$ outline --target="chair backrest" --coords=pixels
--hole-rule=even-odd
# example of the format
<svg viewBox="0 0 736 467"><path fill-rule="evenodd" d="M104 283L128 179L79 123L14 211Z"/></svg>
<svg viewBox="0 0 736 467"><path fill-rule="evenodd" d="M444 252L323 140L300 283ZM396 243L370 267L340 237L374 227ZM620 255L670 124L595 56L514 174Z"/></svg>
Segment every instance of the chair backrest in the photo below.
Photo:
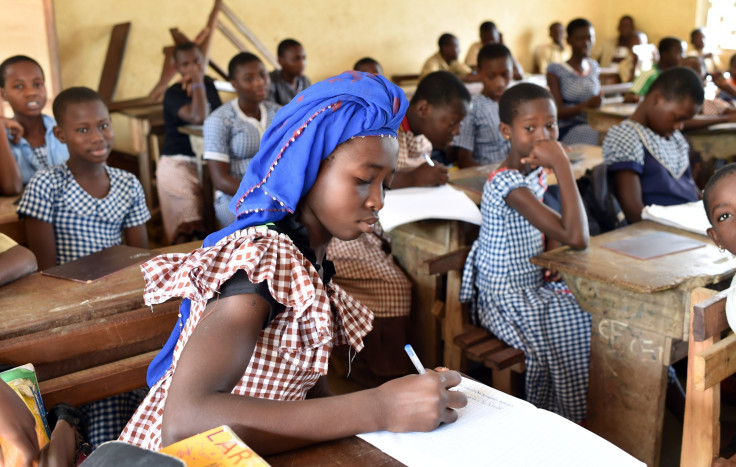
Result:
<svg viewBox="0 0 736 467"><path fill-rule="evenodd" d="M681 457L681 465L690 467L709 466L717 459L720 449L720 382L736 372L736 359L731 358L736 352L736 336L732 333L721 340L720 335L729 328L725 314L725 307L727 291L717 292L709 289L697 288L692 292L690 322L686 400Z"/></svg>

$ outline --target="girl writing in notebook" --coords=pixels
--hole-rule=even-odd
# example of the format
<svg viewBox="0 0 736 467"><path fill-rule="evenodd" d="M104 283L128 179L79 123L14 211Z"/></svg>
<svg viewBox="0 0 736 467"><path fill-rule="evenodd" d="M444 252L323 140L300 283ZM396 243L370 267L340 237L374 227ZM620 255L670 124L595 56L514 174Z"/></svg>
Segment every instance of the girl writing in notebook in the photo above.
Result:
<svg viewBox="0 0 736 467"><path fill-rule="evenodd" d="M263 455L374 430L429 431L458 417L453 409L465 406L465 395L449 389L461 382L458 372L446 371L407 376L366 391L331 397L325 381L332 346L349 343L356 352L363 348L362 338L371 330L372 314L331 281L335 270L324 254L332 237L349 240L372 230L395 172L398 152L396 133L408 105L402 90L382 76L356 72L348 72L308 87L276 114L230 205L237 221L205 239L205 246L189 254L167 254L143 264L146 303L159 303L174 297L185 297L181 318L168 344L148 369L151 390L121 435L121 440L153 450L216 426L227 424L255 451Z"/></svg>
<svg viewBox="0 0 736 467"><path fill-rule="evenodd" d="M510 152L497 171L492 173L484 186L481 208L483 219L479 237L474 243L464 268L460 296L461 302L471 302L475 319L508 344L524 351L526 370L526 397L529 402L575 421L580 421L585 417L591 317L581 309L563 282L544 282L544 270L530 263L530 258L542 252L546 237L576 249L585 249L588 242L588 226L585 212L566 153L557 140L558 134L556 106L550 93L537 85L523 83L506 90L499 102L500 129L504 138L510 141ZM545 169L552 170L558 181L561 198L561 216L540 201L547 187Z"/></svg>

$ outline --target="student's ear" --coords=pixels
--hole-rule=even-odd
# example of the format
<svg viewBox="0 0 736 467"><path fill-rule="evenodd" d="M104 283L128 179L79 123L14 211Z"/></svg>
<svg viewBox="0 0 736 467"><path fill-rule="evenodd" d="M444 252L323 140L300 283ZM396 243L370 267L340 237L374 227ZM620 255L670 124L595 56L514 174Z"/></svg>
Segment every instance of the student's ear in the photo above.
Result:
<svg viewBox="0 0 736 467"><path fill-rule="evenodd" d="M66 144L66 141L63 133L61 129L58 125L57 125L53 127L53 133L56 138L62 143Z"/></svg>
<svg viewBox="0 0 736 467"><path fill-rule="evenodd" d="M502 136L505 140L510 141L511 135L511 126L502 122L499 125L499 129Z"/></svg>
<svg viewBox="0 0 736 467"><path fill-rule="evenodd" d="M721 245L716 232L712 227L709 227L706 232L710 238L715 244L717 246L721 249Z"/></svg>
<svg viewBox="0 0 736 467"><path fill-rule="evenodd" d="M3 100L7 100L7 97L6 93L5 88L0 88L0 98L1 96Z"/></svg>
<svg viewBox="0 0 736 467"><path fill-rule="evenodd" d="M277 60L282 70L284 67L285 60L282 56L278 56Z"/></svg>
<svg viewBox="0 0 736 467"><path fill-rule="evenodd" d="M431 113L432 107L426 99L420 99L415 105L417 115L421 117L421 118L425 118Z"/></svg>

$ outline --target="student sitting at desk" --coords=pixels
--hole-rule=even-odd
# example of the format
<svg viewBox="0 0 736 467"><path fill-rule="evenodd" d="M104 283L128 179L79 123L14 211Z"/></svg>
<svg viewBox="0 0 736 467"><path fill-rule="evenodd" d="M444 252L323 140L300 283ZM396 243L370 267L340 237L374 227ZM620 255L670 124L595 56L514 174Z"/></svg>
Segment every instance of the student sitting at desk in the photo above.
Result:
<svg viewBox="0 0 736 467"><path fill-rule="evenodd" d="M354 65L353 70L358 71L376 74L383 74L383 70L379 62L374 59L370 57L364 57L356 62Z"/></svg>
<svg viewBox="0 0 736 467"><path fill-rule="evenodd" d="M128 245L148 249L146 223L150 218L142 187L133 174L105 165L112 148L113 133L107 108L99 94L89 88L75 87L61 92L54 101L53 110L57 125L54 129L55 136L69 148L70 157L67 163L37 172L27 186L18 206L18 214L24 218L29 246L36 256L40 270L73 260L122 243L124 238ZM105 409L106 401L85 406L91 421L90 440L93 445L115 438L132 412L118 413L119 401L138 400L133 392L107 399L112 410Z"/></svg>
<svg viewBox="0 0 736 467"><path fill-rule="evenodd" d="M286 105L299 93L311 85L311 81L304 73L306 66L306 54L302 45L297 41L293 39L285 39L279 43L277 50L278 62L282 69L273 70L269 75L270 79L269 91L266 99L280 105Z"/></svg>
<svg viewBox="0 0 736 467"><path fill-rule="evenodd" d="M658 56L657 52L653 45L648 43L648 38L645 33L638 31L634 31L630 36L628 43L629 54L619 63L619 76L622 83L630 83L642 73L651 69Z"/></svg>
<svg viewBox="0 0 736 467"><path fill-rule="evenodd" d="M37 262L35 257L31 251L24 247L18 244L12 239L6 235L0 233L0 285L4 285L32 273L37 270Z"/></svg>
<svg viewBox="0 0 736 467"><path fill-rule="evenodd" d="M473 43L469 48L465 60L465 64L471 67L471 69L476 70L478 64L477 60L480 49L485 46L491 44L503 44L503 37L494 22L486 21L481 24L479 29L480 41ZM513 68L513 80L521 80L524 76L524 72L521 66L516 59L512 56Z"/></svg>
<svg viewBox="0 0 736 467"><path fill-rule="evenodd" d="M443 33L438 40L439 51L427 59L422 67L420 74L420 79L435 71L448 71L453 73L461 79L465 81L476 81L471 68L458 60L460 50L458 38L453 35L448 33Z"/></svg>
<svg viewBox="0 0 736 467"><path fill-rule="evenodd" d="M572 57L566 62L561 64L555 63L549 65L547 69L547 80L550 91L554 97L557 109L560 141L566 144L573 144L582 143L594 145L599 145L599 133L591 128L586 122L585 110L600 107L602 99L599 80L600 70L599 64L589 56L594 42L595 35L593 27L590 22L581 18L571 20L567 27L567 42L571 47Z"/></svg>
<svg viewBox="0 0 736 467"><path fill-rule="evenodd" d="M395 358L408 340L412 293L411 284L394 260L389 239L377 223L373 230L351 241L344 241L334 237L327 250L329 259L335 263L336 274L333 280L372 311L375 317L373 331L364 338L365 348L352 362L350 378L366 386L375 386L392 378L406 374L411 368L408 360ZM470 100L469 92L460 80L451 73L439 71L429 74L420 82L398 131L399 149L397 168L391 187L396 188L442 185L448 181L447 169L439 163L427 164L427 158L433 147L444 148L458 131L459 124L467 112ZM348 349L342 347L337 349L332 360L335 370L347 374L347 369L342 364L348 357Z"/></svg>
<svg viewBox="0 0 736 467"><path fill-rule="evenodd" d="M717 97L729 101L736 101L736 54L731 56L729 63L729 77L727 78L720 72L713 74L713 82L717 85L720 91Z"/></svg>
<svg viewBox="0 0 736 467"><path fill-rule="evenodd" d="M646 95L650 87L661 73L666 70L680 65L685 56L685 42L675 37L666 37L660 40L658 47L659 55L659 61L649 70L641 73L634 81L630 90L626 93L625 100L628 102L638 102L641 96Z"/></svg>
<svg viewBox="0 0 736 467"><path fill-rule="evenodd" d="M718 97L711 99L704 99L703 105L701 111L702 117L688 121L694 123L699 123L698 127L706 127L714 124L728 122L736 122L736 107L730 102ZM707 73L703 58L696 56L689 56L683 60L682 66L689 68L696 72L700 78L704 87L706 82ZM695 127L685 124L685 129L691 129Z"/></svg>
<svg viewBox="0 0 736 467"><path fill-rule="evenodd" d="M707 46L706 33L704 28L697 28L691 31L690 40L691 48L690 46L687 51L688 55L694 55L702 58L706 67L707 73L711 75L720 71L721 70L720 55L720 50Z"/></svg>
<svg viewBox="0 0 736 467"><path fill-rule="evenodd" d="M256 55L243 51L232 58L228 66L230 81L237 94L237 98L220 107L206 118L203 129L204 143L204 159L208 160L208 169L216 192L214 202L214 207L217 220L222 228L236 220L227 207L237 189L249 163L258 150L261 138L273 119L279 105L266 100L269 84L269 78L263 63Z"/></svg>
<svg viewBox="0 0 736 467"><path fill-rule="evenodd" d="M543 251L546 237L576 249L585 249L588 242L588 226L585 213L568 157L557 139L556 108L550 92L541 87L527 82L508 88L499 102L502 134L510 140L510 152L497 171L491 174L483 189L481 208L483 220L478 238L473 244L463 271L460 295L460 302L470 302L476 320L509 345L524 351L526 370L526 399L537 406L554 412L576 422L585 419L591 316L582 310L563 282L545 282L543 270L528 260ZM557 178L561 196L561 215L544 205L541 200L546 187L545 168L552 169Z"/></svg>
<svg viewBox="0 0 736 467"><path fill-rule="evenodd" d="M601 67L617 66L628 54L628 43L631 35L635 30L633 16L625 15L620 18L617 28L618 36L611 39L600 41L600 50L595 52L594 56L598 58Z"/></svg>
<svg viewBox="0 0 736 467"><path fill-rule="evenodd" d="M69 157L67 147L53 136L53 129L56 123L52 117L42 113L47 99L44 74L39 64L30 57L18 55L9 58L0 64L0 125L7 133L7 137L0 141L0 195L18 195L36 171L64 163ZM5 118L3 114L3 100L7 101L14 113L13 119Z"/></svg>
<svg viewBox="0 0 736 467"><path fill-rule="evenodd" d="M676 67L663 72L655 81L643 101L629 119L611 128L604 139L602 150L604 160L613 176L615 193L629 223L640 221L642 209L647 205L675 205L699 200L699 193L691 174L689 155L689 145L680 131L685 121L690 119L699 112L704 100L704 92L700 78L690 68Z"/></svg>
<svg viewBox="0 0 736 467"><path fill-rule="evenodd" d="M176 45L173 54L176 67L182 79L167 89L164 98L163 107L165 130L165 139L156 171L157 188L166 238L173 244L184 243L207 234L203 219L202 192L198 176L195 155L190 142L189 136L180 132L179 127L191 124L202 124L209 113L222 105L212 79L204 75L203 55L199 47L193 41Z"/></svg>
<svg viewBox="0 0 736 467"><path fill-rule="evenodd" d="M537 47L534 52L534 72L537 73L545 74L550 63L562 63L568 60L570 55L570 48L565 42L565 33L564 26L558 22L554 22L549 27L549 34L550 42Z"/></svg>
<svg viewBox="0 0 736 467"><path fill-rule="evenodd" d="M498 101L510 82L513 64L510 51L503 44L489 44L481 49L478 55L478 74L483 84L482 92L472 98L471 109L469 115L463 119L460 128L460 133L453 139L452 144L456 154L456 160L458 167L462 168L499 162L508 155L509 142L502 137L499 128Z"/></svg>
<svg viewBox="0 0 736 467"><path fill-rule="evenodd" d="M334 269L324 254L333 236L347 241L371 230L383 205L384 190L391 185L398 152L396 131L408 106L403 91L383 77L351 71L312 85L278 112L230 205L238 221L206 238L204 247L191 253L163 255L144 264L147 303L158 303L174 297L187 297L181 308L182 316L166 346L149 368L148 380L152 388L119 439L154 451L214 426L228 424L254 451L264 455L375 430L402 432L434 430L440 423L457 420L456 408L466 405L464 394L449 390L461 381L458 372L442 371L406 376L376 388L334 397L325 383L329 357L334 344L350 344L357 352L363 348L362 339L370 331L373 314L331 281Z"/></svg>

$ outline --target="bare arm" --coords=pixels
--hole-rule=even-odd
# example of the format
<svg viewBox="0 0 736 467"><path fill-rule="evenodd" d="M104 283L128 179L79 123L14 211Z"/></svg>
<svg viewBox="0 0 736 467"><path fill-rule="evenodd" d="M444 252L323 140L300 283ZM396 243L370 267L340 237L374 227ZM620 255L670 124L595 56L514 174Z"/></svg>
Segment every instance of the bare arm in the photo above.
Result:
<svg viewBox="0 0 736 467"><path fill-rule="evenodd" d="M230 168L228 163L214 160L208 160L207 163L209 172L214 188L233 197L238 190L240 183L240 181L234 178L230 173Z"/></svg>
<svg viewBox="0 0 736 467"><path fill-rule="evenodd" d="M187 94L191 96L191 102L179 108L177 114L179 118L191 124L201 125L207 116L207 100L206 91L202 73L198 76L190 77L185 76L182 81L181 85L187 90Z"/></svg>
<svg viewBox="0 0 736 467"><path fill-rule="evenodd" d="M26 217L24 221L29 248L35 256L38 262L38 269L43 270L47 269L57 264L57 253L55 239L54 225L32 217Z"/></svg>
<svg viewBox="0 0 736 467"><path fill-rule="evenodd" d="M6 382L0 380L0 411L3 415L0 419L0 435L7 440L19 450L21 466L28 466L37 465L39 450L38 438L35 429L35 420L31 412L22 400Z"/></svg>
<svg viewBox="0 0 736 467"><path fill-rule="evenodd" d="M18 164L12 152L8 138L4 134L6 130L10 130L15 144L22 138L23 128L15 121L5 118L3 114L3 100L0 96L0 130L3 134L0 137L0 195L6 196L19 194L23 188L23 184L22 175Z"/></svg>
<svg viewBox="0 0 736 467"><path fill-rule="evenodd" d="M143 224L131 227L124 230L125 243L130 246L142 248L147 248L149 247L147 231L146 224Z"/></svg>
<svg viewBox="0 0 736 467"><path fill-rule="evenodd" d="M555 101L557 108L558 118L563 119L567 119L575 116L587 109L600 107L602 100L600 95L593 96L585 102L570 106L565 106L563 100L559 78L552 73L547 73L547 81L549 89Z"/></svg>
<svg viewBox="0 0 736 467"><path fill-rule="evenodd" d="M393 431L428 431L437 427L440 422L453 422L458 415L452 408L465 406L465 396L447 389L459 383L461 377L455 372L429 372L425 375L413 375L389 382L378 388L339 396L293 401L277 401L230 394L247 367L255 347L261 327L269 311L266 301L258 295L248 294L223 298L208 306L206 319L198 324L184 348L171 384L163 416L163 444L168 444L202 431L208 427L228 424L251 448L264 455L284 451L322 441L341 438L359 433L387 429Z"/></svg>
<svg viewBox="0 0 736 467"><path fill-rule="evenodd" d="M553 239L576 249L583 249L587 247L589 237L586 213L568 160L561 145L555 141L545 141L536 144L527 161L535 166L551 167L557 177L561 198L561 215L539 201L531 191L525 188L516 189L511 191L506 198L506 203L518 212L535 227Z"/></svg>
<svg viewBox="0 0 736 467"><path fill-rule="evenodd" d="M644 207L642 196L640 176L635 172L631 170L619 170L614 173L614 179L616 196L619 202L627 220L630 223L641 221L641 213Z"/></svg>
<svg viewBox="0 0 736 467"><path fill-rule="evenodd" d="M0 254L0 285L4 285L34 272L37 270L37 262L35 257L31 251L21 245L16 245Z"/></svg>
<svg viewBox="0 0 736 467"><path fill-rule="evenodd" d="M730 122L736 122L736 113L728 112L718 116L710 116L694 118L684 121L683 128L685 131L703 128L716 124Z"/></svg>

